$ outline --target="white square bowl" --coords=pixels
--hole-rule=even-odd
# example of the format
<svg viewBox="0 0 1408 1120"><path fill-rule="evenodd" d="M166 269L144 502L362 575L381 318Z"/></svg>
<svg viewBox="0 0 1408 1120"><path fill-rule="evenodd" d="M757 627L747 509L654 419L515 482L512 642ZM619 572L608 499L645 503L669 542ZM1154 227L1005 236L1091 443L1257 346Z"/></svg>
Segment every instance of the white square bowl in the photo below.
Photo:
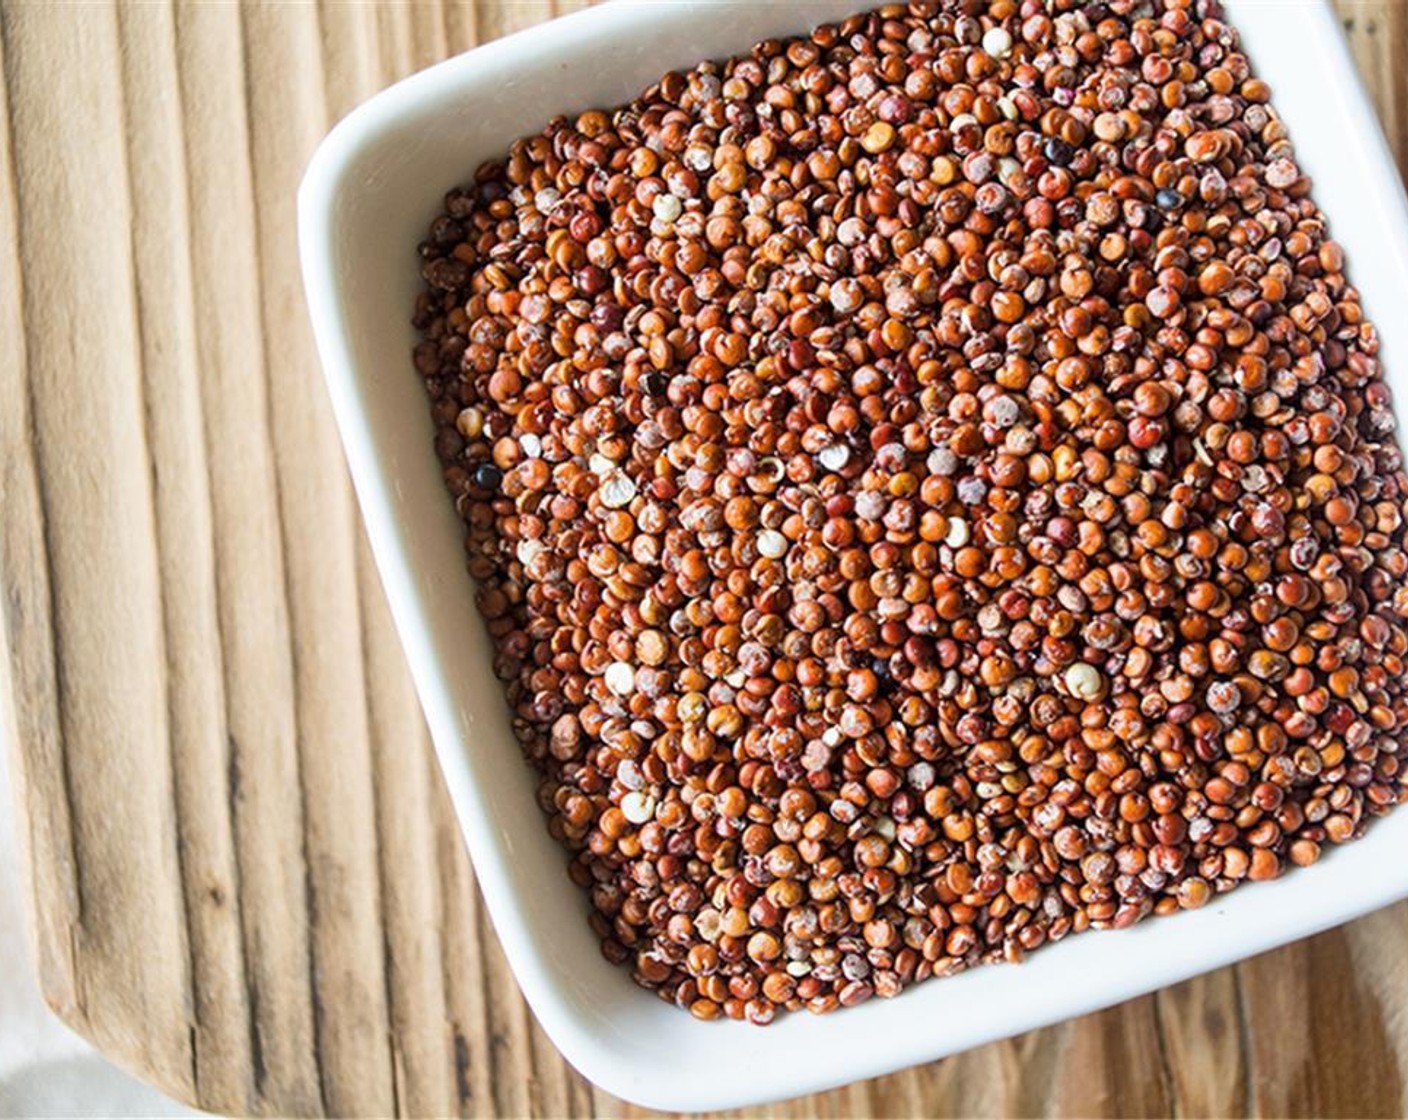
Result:
<svg viewBox="0 0 1408 1120"><path fill-rule="evenodd" d="M653 1108L685 1110L734 1107L806 1093L881 1074L1107 1006L1321 930L1408 895L1408 807L1374 823L1365 838L1273 883L1248 885L1198 911L1047 945L1022 965L983 967L828 1016L790 1015L764 1030L730 1022L703 1023L643 991L603 959L586 921L587 901L565 874L565 855L549 837L534 795L535 782L515 743L464 563L460 525L442 484L424 388L411 363L413 299L421 284L416 249L448 188L469 179L478 165L557 114L624 103L669 69L745 51L758 39L800 33L865 6L865 0L794 0L788 3L617 0L497 41L415 75L372 99L340 123L318 149L298 197L301 259L317 344L378 566L486 902L515 975L541 1024L569 1062L603 1089ZM1407 400L1408 318L1391 310L1408 292L1408 214L1400 181L1328 3L1320 0L1228 0L1227 9L1289 130L1382 337L1385 367Z"/></svg>

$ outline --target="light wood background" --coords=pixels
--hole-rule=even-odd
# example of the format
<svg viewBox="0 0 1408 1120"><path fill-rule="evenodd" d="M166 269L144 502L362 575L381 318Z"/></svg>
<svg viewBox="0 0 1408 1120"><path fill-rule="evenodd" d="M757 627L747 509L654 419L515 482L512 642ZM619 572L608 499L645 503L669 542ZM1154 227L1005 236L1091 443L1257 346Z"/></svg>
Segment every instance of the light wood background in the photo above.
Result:
<svg viewBox="0 0 1408 1120"><path fill-rule="evenodd" d="M595 1090L563 1063L528 1015L481 908L361 531L303 313L294 239L294 188L309 153L334 120L398 76L570 6L545 0L184 6L0 0L0 598L9 658L0 657L0 696L19 792L12 820L28 850L33 921L42 989L59 1015L119 1062L180 1099L228 1113L523 1116L629 1115L635 1110ZM1402 1116L1408 1083L1408 905L1106 1012L893 1076L765 1110L779 1116L1219 1115ZM1408 8L1403 0L1340 0L1350 39L1403 168L1408 169Z"/></svg>

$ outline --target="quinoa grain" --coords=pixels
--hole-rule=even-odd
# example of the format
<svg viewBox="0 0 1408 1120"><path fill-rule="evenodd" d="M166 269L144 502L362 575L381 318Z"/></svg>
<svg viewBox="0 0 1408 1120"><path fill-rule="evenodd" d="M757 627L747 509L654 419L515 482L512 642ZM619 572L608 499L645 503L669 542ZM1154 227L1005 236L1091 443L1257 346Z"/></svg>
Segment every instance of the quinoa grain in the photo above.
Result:
<svg viewBox="0 0 1408 1120"><path fill-rule="evenodd" d="M1083 932L1207 905L1219 893L1308 865L1404 799L1408 585L1404 467L1370 325L1269 98L1213 0L1050 4L1033 0L931 0L881 9L662 79L628 106L556 119L452 190L423 245L413 364L428 388L445 483L465 525L468 560L521 747L541 776L540 801L590 898L605 957L698 1018L768 1023L782 1010L830 1011Z"/></svg>

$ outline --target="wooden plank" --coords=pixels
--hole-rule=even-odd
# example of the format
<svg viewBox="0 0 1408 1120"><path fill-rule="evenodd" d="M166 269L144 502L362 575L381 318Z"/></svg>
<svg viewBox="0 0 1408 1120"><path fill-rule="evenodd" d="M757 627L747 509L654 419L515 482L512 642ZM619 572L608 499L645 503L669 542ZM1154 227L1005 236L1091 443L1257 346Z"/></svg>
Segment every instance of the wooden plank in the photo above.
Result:
<svg viewBox="0 0 1408 1120"><path fill-rule="evenodd" d="M377 89L450 53L582 5L582 0L420 0L358 5L325 0L317 5L0 5L0 243L15 247L0 264L0 598L8 657L0 661L0 716L11 744L43 991L63 1017L116 1058L173 1094L211 1109L246 1114L640 1116L646 1113L594 1089L563 1063L526 1009L481 906L353 504L302 311L293 239L293 192L309 151L329 125ZM878 1080L735 1115L788 1117L1092 1115L1402 1115L1408 1078L1408 905L1111 1010ZM1408 6L1396 0L1342 0L1351 46L1401 164L1408 171Z"/></svg>
<svg viewBox="0 0 1408 1120"><path fill-rule="evenodd" d="M207 450L204 444L191 268L189 214L173 13L166 7L123 5L118 9L124 95L128 109L126 143L132 187L132 238L143 378L163 604L175 801L181 856L183 905L190 934L194 1096L229 1111L253 1106L253 1049L242 930L235 910L238 876L227 774L229 765Z"/></svg>
<svg viewBox="0 0 1408 1120"><path fill-rule="evenodd" d="M188 1017L189 969L172 796L162 611L134 288L119 37L115 11L107 6L89 9L82 20L52 20L40 6L13 6L0 13L7 84L18 222L15 243L23 269L22 294L30 456L40 485L37 511L21 496L21 517L39 512L40 523L6 527L6 533L38 531L44 553L7 546L7 560L44 561L45 572L9 568L7 578L48 589L48 615L11 616L11 624L52 626L57 741L63 752L59 801L30 821L66 816L78 904L67 934L72 982L48 998L72 1000L64 1010L119 1061L160 1081L185 1086L192 1076ZM18 675L46 669L44 660L20 668ZM25 712L20 750L34 713ZM38 768L33 764L19 768L22 782Z"/></svg>
<svg viewBox="0 0 1408 1120"><path fill-rule="evenodd" d="M386 1115L398 1112L388 1018L381 918L381 891L372 789L368 717L358 603L353 499L301 300L301 281L296 252L294 184L326 127L315 8L257 4L242 7L248 138L247 152L256 220L255 257L262 303L261 328L292 639L299 771L305 826L314 1003L324 1106L335 1115Z"/></svg>
<svg viewBox="0 0 1408 1120"><path fill-rule="evenodd" d="M1358 69L1396 156L1401 173L1408 179L1408 81L1403 80L1404 66L1408 64L1408 5L1387 0L1335 0Z"/></svg>
<svg viewBox="0 0 1408 1120"><path fill-rule="evenodd" d="M16 247L0 265L0 394L7 406L0 410L0 507L5 514L0 532L0 588L7 656L0 658L0 717L14 776L16 825L31 900L30 915L41 989L53 1008L72 1022L81 1021L74 944L80 920L78 877L57 691L57 661L42 486L36 463L35 432L26 370L22 267L18 251L18 209L4 36L0 30L0 173L0 244Z"/></svg>
<svg viewBox="0 0 1408 1120"><path fill-rule="evenodd" d="M1242 1043L1241 999L1236 970L1223 969L1158 992L1157 997L1160 1036L1174 1099L1187 1114L1197 1116L1244 1116L1248 1109L1247 1087L1249 1071Z"/></svg>
<svg viewBox="0 0 1408 1120"><path fill-rule="evenodd" d="M305 1115L326 1111L313 1004L305 835L296 742L295 685L277 490L263 363L253 190L246 157L245 82L238 9L220 4L176 7L177 72L185 150L196 343L214 539L217 612L225 690L227 794L233 805L237 882L234 904L241 920L252 1054L250 1076L256 1110Z"/></svg>
<svg viewBox="0 0 1408 1120"><path fill-rule="evenodd" d="M1356 969L1346 930L1336 930L1239 965L1246 1019L1244 1041L1251 1070L1249 1110L1261 1115L1317 1117L1326 1116L1388 1117L1402 1114L1404 1088L1385 1015L1368 990L1385 986L1386 977L1402 976L1401 958L1392 955L1393 941L1372 950L1378 966L1393 963L1393 971ZM1384 917L1402 922L1402 906Z"/></svg>

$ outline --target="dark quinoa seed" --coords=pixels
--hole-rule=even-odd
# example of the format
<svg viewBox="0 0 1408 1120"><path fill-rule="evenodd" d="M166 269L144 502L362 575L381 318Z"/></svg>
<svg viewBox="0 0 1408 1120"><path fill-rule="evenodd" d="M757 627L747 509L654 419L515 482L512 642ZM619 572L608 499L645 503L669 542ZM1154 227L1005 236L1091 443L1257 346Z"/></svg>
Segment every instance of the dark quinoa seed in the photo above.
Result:
<svg viewBox="0 0 1408 1120"><path fill-rule="evenodd" d="M1075 153L1074 146L1059 137L1049 137L1044 142L1043 153L1048 162L1055 166L1064 168L1069 165Z"/></svg>
<svg viewBox="0 0 1408 1120"><path fill-rule="evenodd" d="M1010 961L1068 935L1200 907L1236 886L1309 864L1405 799L1408 709L1406 478L1371 326L1270 100L1214 0L1051 4L1045 0L936 0L896 6L664 78L630 105L557 119L452 189L417 252L425 284L412 314L445 482L465 523L468 562L523 751L538 771L549 832L567 848L605 957L694 1016L766 1023L785 1010L831 1011L985 962Z"/></svg>
<svg viewBox="0 0 1408 1120"><path fill-rule="evenodd" d="M474 467L472 479L474 486L481 490L493 491L499 488L503 480L503 471L497 466L490 462L481 462Z"/></svg>

